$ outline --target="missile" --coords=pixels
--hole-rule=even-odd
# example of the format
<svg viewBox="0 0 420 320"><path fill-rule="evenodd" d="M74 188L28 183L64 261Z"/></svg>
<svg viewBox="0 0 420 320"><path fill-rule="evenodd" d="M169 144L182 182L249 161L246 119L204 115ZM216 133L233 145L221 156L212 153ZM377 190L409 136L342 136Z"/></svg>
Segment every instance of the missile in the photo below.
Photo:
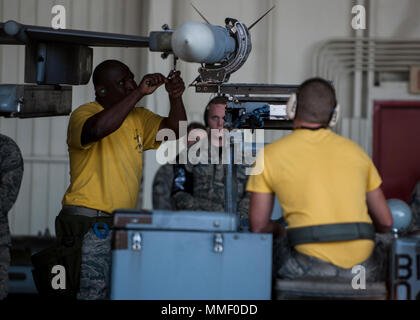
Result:
<svg viewBox="0 0 420 320"><path fill-rule="evenodd" d="M208 20L193 6L198 13L207 23L194 22L192 21L184 23L175 30L170 30L166 24L162 26L164 32L151 32L149 38L149 47L150 51L158 51L163 52L162 58L167 58L169 54L174 54L174 69L178 58L187 62L201 63L201 67L198 70L200 75L192 83L220 83L228 81L231 74L236 71L245 63L252 49L251 39L249 30L265 17L270 11L274 9L274 6L263 15L248 28L244 23L232 18L225 18L225 27L210 24Z"/></svg>
<svg viewBox="0 0 420 320"><path fill-rule="evenodd" d="M250 53L252 46L249 32L245 25L237 20L230 18L225 18L225 27L197 22L187 22L178 27L176 30L171 32L169 41L169 37L152 37L157 39L157 41L153 40L150 47L151 51L154 51L155 44L165 44L166 52L170 53L184 61L191 62L200 63L201 66L198 71L200 75L195 81L202 82L214 82L219 83L227 81L232 73L239 69L246 61Z"/></svg>
<svg viewBox="0 0 420 320"><path fill-rule="evenodd" d="M176 29L173 33L171 41L172 50L176 56L183 60L188 62L205 63L207 64L222 63L230 60L235 52L236 46L235 40L226 28L219 26L190 21L183 24Z"/></svg>

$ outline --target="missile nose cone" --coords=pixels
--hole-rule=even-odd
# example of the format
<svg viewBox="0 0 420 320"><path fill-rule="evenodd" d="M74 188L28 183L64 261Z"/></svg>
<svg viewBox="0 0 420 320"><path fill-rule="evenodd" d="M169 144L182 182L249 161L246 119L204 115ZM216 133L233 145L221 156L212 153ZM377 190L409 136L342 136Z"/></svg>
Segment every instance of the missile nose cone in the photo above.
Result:
<svg viewBox="0 0 420 320"><path fill-rule="evenodd" d="M215 46L215 41L214 36L210 28L205 24L198 22L186 22L174 31L171 42L173 53L181 59L188 62L200 62L205 61L208 56L210 56Z"/></svg>

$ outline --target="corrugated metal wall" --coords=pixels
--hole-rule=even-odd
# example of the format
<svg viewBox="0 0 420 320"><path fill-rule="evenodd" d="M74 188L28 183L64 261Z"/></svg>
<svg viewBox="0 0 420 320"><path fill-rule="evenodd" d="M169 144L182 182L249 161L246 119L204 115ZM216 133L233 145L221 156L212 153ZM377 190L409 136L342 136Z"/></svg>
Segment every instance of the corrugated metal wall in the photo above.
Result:
<svg viewBox="0 0 420 320"><path fill-rule="evenodd" d="M297 84L311 76L312 62L310 58L317 44L332 38L352 36L351 15L352 0L211 0L194 0L193 2L213 24L223 25L225 17L233 17L249 25L274 4L277 8L251 31L253 49L246 65L230 77L232 82ZM69 183L69 172L66 142L66 131L69 116L51 118L22 120L0 118L0 132L13 138L19 145L23 153L25 164L24 178L17 202L9 216L12 234L36 234L48 227L53 234L54 220L61 206L61 199ZM0 0L0 21L15 20L27 24L50 26L52 17L51 8L56 4L65 5L67 28L148 36L148 31L159 30L165 22L174 29L185 21L203 21L190 5L191 0L75 0L60 1L44 0ZM393 0L372 0L377 6L370 25L374 30L373 37L388 36L418 35L419 22L411 13L418 4L416 0L402 0L397 3ZM152 72L168 73L171 67L172 59L162 60L159 53L151 53L146 49L108 48L94 48L94 67L104 59L113 58L123 60L135 73L137 82L145 73ZM0 83L24 83L24 48L15 46L0 46ZM145 155L142 198L137 205L151 209L151 186L154 175L159 166L155 159L155 151L147 151ZM183 95L189 121L201 121L204 107L210 98L208 94L196 94L193 88L188 88ZM169 110L168 98L164 89L160 87L155 94L146 97L140 104L166 117ZM352 138L366 149L367 145L364 135L371 130L371 123L365 119L354 119L346 117L341 125L343 135L350 136L349 128L355 125L361 128L360 135ZM93 85L73 87L73 109L86 102L94 99ZM178 66L187 85L195 79L199 65L179 62ZM347 95L340 103L344 110L352 110L353 106L350 78L342 89ZM270 131L265 133L266 143L283 136L286 132Z"/></svg>
<svg viewBox="0 0 420 320"><path fill-rule="evenodd" d="M54 234L54 220L61 207L61 200L65 191L69 184L69 167L66 140L66 132L69 116L33 119L10 119L0 118L0 132L13 138L21 149L24 159L25 170L21 189L16 203L13 209L9 214L10 226L13 234L36 234L48 228L50 232ZM39 0L0 0L0 21L15 20L25 24L51 26L51 8L56 4L64 4L66 11L66 27L70 29L78 29L142 35L141 28L146 28L147 19L142 16L144 3L136 0L93 0L87 1L81 0L61 1ZM24 83L24 58L25 50L23 46L0 46L0 83ZM128 64L135 74L142 64L146 64L147 54L143 49L94 48L94 66L104 59L113 58L120 59ZM73 87L73 109L86 102L94 100L93 87L90 82L89 85ZM141 76L137 74L137 79Z"/></svg>

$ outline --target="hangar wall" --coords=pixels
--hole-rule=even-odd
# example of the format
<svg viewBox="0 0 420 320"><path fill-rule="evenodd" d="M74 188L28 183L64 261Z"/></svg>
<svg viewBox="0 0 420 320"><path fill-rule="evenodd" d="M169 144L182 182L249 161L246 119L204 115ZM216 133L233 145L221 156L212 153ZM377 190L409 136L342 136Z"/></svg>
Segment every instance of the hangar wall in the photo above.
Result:
<svg viewBox="0 0 420 320"><path fill-rule="evenodd" d="M364 36L418 38L420 30L420 23L416 16L420 8L420 3L415 0L373 0L369 1L335 0L229 0L196 0L192 1L213 24L224 25L224 17L234 17L249 25L274 4L277 8L251 30L253 49L247 63L231 77L231 82L248 82L292 84L299 83L313 75L312 55L317 45L329 39L355 36L355 31L351 28L352 6L357 3L365 4L367 11L368 29L363 32ZM53 234L55 217L59 211L62 197L69 183L69 172L66 142L66 130L69 116L39 119L0 119L0 132L13 138L22 150L25 164L24 178L18 200L9 215L12 233L16 235L38 234L48 228ZM188 20L202 21L190 5L191 0L88 0L69 0L63 1L41 0L0 0L0 21L14 20L27 24L50 26L52 16L51 9L54 4L63 4L66 9L67 28L140 35L147 35L150 30L159 30L164 23L176 27ZM123 60L135 73L138 82L146 72L160 72L166 75L171 67L171 61L162 60L159 54L150 52L146 49L108 48L94 48L94 66L104 59L114 58ZM24 47L2 46L0 50L0 83L23 83L24 63ZM155 151L145 152L144 187L139 205L151 209L151 184L158 165L155 160ZM206 94L196 94L192 88L187 88L184 98L189 121L202 120L202 110L210 97ZM360 122L368 128L372 125L363 118L352 119L354 78L350 76L343 81L344 92L340 102L344 110L344 121ZM165 90L161 87L155 95L146 98L141 104L162 115L167 116L169 105ZM92 82L85 86L78 86L73 89L73 110L83 103L94 99ZM196 78L198 65L179 62L178 66L187 85ZM271 141L287 133L275 131L265 133L266 141ZM363 133L352 138L369 151ZM362 107L366 110L367 106L365 102Z"/></svg>
<svg viewBox="0 0 420 320"><path fill-rule="evenodd" d="M0 132L13 138L21 149L24 160L24 175L20 192L15 205L9 214L9 221L12 234L19 235L35 235L40 232L44 233L46 228L54 234L54 221L61 207L61 200L69 184L69 163L66 142L67 127L69 116L31 119L0 119ZM0 21L13 20L26 24L50 27L52 18L51 9L55 4L63 4L66 9L66 27L70 29L78 29L108 32L134 34L142 34L141 30L146 29L147 15L147 10L143 8L147 3L135 0L128 0L116 1L110 0L72 1L30 0L21 1L9 0L1 0L0 5ZM0 46L0 83L24 83L24 60L25 50L23 46ZM139 71L141 65L146 64L147 52L138 49L102 48L94 48L94 66L104 59L114 58L123 60L134 70L137 80L141 75ZM94 100L93 87L91 81L87 86L73 86L72 105L73 110L85 102Z"/></svg>

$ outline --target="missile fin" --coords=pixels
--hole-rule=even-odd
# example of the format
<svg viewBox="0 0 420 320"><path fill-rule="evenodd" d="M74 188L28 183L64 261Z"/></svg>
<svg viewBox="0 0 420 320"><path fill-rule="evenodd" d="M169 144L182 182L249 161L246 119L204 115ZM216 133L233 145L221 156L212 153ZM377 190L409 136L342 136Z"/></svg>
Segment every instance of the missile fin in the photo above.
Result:
<svg viewBox="0 0 420 320"><path fill-rule="evenodd" d="M194 9L201 17L207 24L211 24L210 23L200 11L191 3L190 4Z"/></svg>
<svg viewBox="0 0 420 320"><path fill-rule="evenodd" d="M252 30L250 29L252 28L260 21L271 11L275 8L275 5L272 6L274 7L272 7L259 18L253 23L251 25L248 29L248 30Z"/></svg>

